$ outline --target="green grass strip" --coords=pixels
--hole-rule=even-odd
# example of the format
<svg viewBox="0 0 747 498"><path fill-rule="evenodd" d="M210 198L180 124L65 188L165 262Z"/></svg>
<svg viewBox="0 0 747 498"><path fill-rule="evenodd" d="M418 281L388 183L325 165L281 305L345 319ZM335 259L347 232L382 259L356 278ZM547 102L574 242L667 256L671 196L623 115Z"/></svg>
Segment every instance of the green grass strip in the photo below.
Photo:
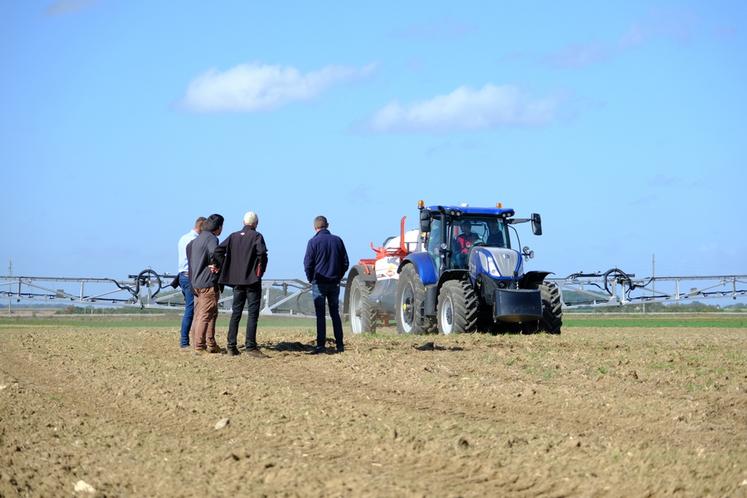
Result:
<svg viewBox="0 0 747 498"><path fill-rule="evenodd" d="M579 318L566 316L563 321L563 326L571 328L575 327L646 328L747 328L747 317L671 317L645 316L638 318L602 317Z"/></svg>

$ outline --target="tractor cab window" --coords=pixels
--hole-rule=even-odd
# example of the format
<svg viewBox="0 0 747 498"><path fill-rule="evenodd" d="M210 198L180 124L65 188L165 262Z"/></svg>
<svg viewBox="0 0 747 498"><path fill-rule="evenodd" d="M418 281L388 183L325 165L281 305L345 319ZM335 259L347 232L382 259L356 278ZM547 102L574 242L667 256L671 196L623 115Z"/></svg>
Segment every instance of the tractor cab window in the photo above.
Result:
<svg viewBox="0 0 747 498"><path fill-rule="evenodd" d="M490 247L508 247L506 244L507 236L506 238L507 232L506 225L500 220L490 220L487 224L487 230L486 245Z"/></svg>
<svg viewBox="0 0 747 498"><path fill-rule="evenodd" d="M450 239L451 245L451 261L450 268L455 269L466 269L468 265L468 260L470 249L476 245L494 247L509 247L506 242L508 238L507 227L502 219L493 217L466 217L453 221L452 226L452 231Z"/></svg>
<svg viewBox="0 0 747 498"><path fill-rule="evenodd" d="M479 224L475 224L470 220L454 222L452 234L452 268L466 269L468 265L468 257L471 247L477 243L483 242L480 236L481 228Z"/></svg>

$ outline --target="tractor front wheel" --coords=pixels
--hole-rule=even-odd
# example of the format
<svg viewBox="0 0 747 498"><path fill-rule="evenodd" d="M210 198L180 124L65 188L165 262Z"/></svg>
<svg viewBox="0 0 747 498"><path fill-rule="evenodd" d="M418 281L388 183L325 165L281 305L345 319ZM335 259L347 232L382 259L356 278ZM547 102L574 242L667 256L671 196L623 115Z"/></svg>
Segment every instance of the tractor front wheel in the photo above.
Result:
<svg viewBox="0 0 747 498"><path fill-rule="evenodd" d="M423 305L425 297L425 288L421 281L417 272L412 264L408 264L401 271L397 286L396 295L396 317L397 331L400 333L411 334L418 334L427 333L431 331L433 327L433 323L432 319L423 315Z"/></svg>
<svg viewBox="0 0 747 498"><path fill-rule="evenodd" d="M375 312L371 304L368 299L370 293L370 289L367 283L359 276L355 276L350 285L350 292L351 290L349 309L352 332L356 334L369 332L373 333L376 329Z"/></svg>
<svg viewBox="0 0 747 498"><path fill-rule="evenodd" d="M476 331L478 316L478 299L469 281L451 280L444 283L439 294L437 312L437 320L439 332L447 335L453 333L472 332Z"/></svg>
<svg viewBox="0 0 747 498"><path fill-rule="evenodd" d="M556 284L552 282L545 281L539 285L542 303L542 317L539 322L539 330L551 334L560 334L562 325L562 303L560 290Z"/></svg>

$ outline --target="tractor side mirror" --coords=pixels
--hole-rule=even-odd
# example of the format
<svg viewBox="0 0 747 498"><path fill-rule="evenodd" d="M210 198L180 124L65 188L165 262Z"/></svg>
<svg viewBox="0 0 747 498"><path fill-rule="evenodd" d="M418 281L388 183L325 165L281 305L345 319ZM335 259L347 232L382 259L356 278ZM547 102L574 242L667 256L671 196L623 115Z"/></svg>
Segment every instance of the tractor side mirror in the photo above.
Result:
<svg viewBox="0 0 747 498"><path fill-rule="evenodd" d="M422 209L420 212L420 231L423 233L429 233L431 230L431 218L430 211L426 209Z"/></svg>
<svg viewBox="0 0 747 498"><path fill-rule="evenodd" d="M532 213L531 217L531 221L532 231L534 235L542 235L542 232L541 217L539 213Z"/></svg>

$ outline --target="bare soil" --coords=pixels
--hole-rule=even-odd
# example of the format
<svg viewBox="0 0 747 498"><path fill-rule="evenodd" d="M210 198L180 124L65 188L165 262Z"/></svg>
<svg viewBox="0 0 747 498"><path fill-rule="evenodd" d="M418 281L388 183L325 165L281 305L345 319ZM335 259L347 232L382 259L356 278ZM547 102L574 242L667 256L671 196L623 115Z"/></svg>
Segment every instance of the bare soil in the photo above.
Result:
<svg viewBox="0 0 747 498"><path fill-rule="evenodd" d="M376 336L348 336L345 354L312 356L303 354L314 338L308 326L273 328L260 325L259 338L267 358L186 353L177 348L177 326L157 328L107 328L104 319L101 327L45 326L17 323L0 326L0 496L452 496L747 496L747 329L657 328L653 329L569 328L560 336L482 335L401 337L389 331ZM79 480L89 484L95 491L74 491ZM226 417L229 424L218 430L215 423Z"/></svg>

